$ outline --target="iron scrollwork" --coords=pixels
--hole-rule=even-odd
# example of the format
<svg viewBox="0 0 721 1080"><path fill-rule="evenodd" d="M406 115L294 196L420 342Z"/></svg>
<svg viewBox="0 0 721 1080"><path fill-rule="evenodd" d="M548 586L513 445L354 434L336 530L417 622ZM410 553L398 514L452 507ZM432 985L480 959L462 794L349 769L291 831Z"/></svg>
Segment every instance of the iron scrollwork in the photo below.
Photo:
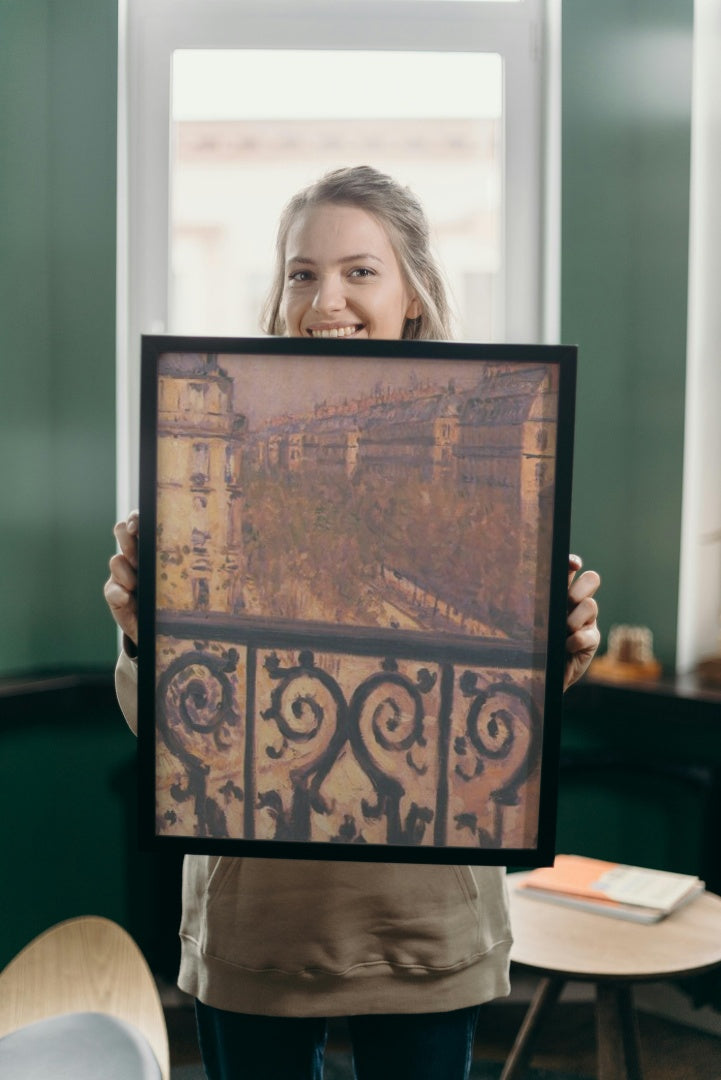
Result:
<svg viewBox="0 0 721 1080"><path fill-rule="evenodd" d="M282 737L281 750L267 745L265 752L270 757L281 761L291 747L295 750L290 776L292 791L291 806L286 809L280 792L276 788L258 793L258 807L267 809L276 821L275 839L309 840L311 828L311 811L326 815L331 809L319 790L347 739L347 705L336 680L315 665L314 654L304 649L299 655L297 665L284 669L275 653L268 656L264 666L271 679L279 681L272 691L270 707L261 713L263 721L274 721Z"/></svg>
<svg viewBox="0 0 721 1080"><path fill-rule="evenodd" d="M239 655L234 648L215 655L196 642L196 648L173 659L158 682L159 737L185 775L169 788L176 804L192 802L197 821L196 836L227 837L230 832L222 800L244 800L243 837L306 842L319 838L318 818L327 820L319 833L335 843L385 842L390 845L458 844L458 834L471 832L473 846L496 848L505 844L506 813L522 802L529 778L540 761L542 723L531 691L504 671L459 671L450 663L426 666L390 658L368 662L361 674L352 668L329 671L308 648L283 663L275 652L265 653L263 679L255 667L255 653L248 647L245 717L237 704ZM358 780L352 794L343 788L350 771Z"/></svg>
<svg viewBox="0 0 721 1080"><path fill-rule="evenodd" d="M170 789L171 796L178 804L193 799L199 836L229 836L224 810L208 793L207 780L210 770L207 758L209 746L222 754L230 748L227 729L237 727L242 720L235 708L235 694L229 675L237 668L238 652L231 648L222 658L197 649L183 654L169 664L158 682L157 697L158 733L170 752L185 768L186 784L174 783ZM224 795L243 800L243 789L227 780Z"/></svg>
<svg viewBox="0 0 721 1080"><path fill-rule="evenodd" d="M403 822L400 803L407 791L387 755L402 754L408 766L422 776L427 767L414 761L413 748L426 746L423 730L424 714L422 695L431 689L436 678L423 668L414 681L398 671L396 661L384 660L382 670L364 679L348 702L337 680L317 666L311 651L301 651L297 665L284 669L274 653L264 664L271 678L280 681L271 694L271 706L261 714L264 721L274 721L283 739L280 751L269 745L265 753L280 760L291 747L295 753L289 773L292 789L291 806L285 811L280 791L274 789L259 793L259 806L270 811L276 822L275 839L311 840L311 813L330 814L335 808L320 789L347 745L373 788L375 801L361 800L362 816L369 821L385 818L387 843L421 843L426 826L433 818L432 808L412 803ZM361 825L352 815L345 815L334 841L364 843Z"/></svg>
<svg viewBox="0 0 721 1080"><path fill-rule="evenodd" d="M435 684L436 677L424 668L417 673L415 683L407 676L399 672L395 660L385 660L382 671L367 678L355 691L350 703L351 741L356 758L373 785L377 800L371 805L365 798L361 804L364 816L370 819L385 817L387 824L387 843L417 845L422 842L427 825L434 819L433 808L412 801L403 821L401 807L408 785L403 783L403 771L423 776L428 770L428 763L419 764L413 756L414 748L426 748L423 695L428 694ZM402 755L402 760L393 761L392 755Z"/></svg>
<svg viewBox="0 0 721 1080"><path fill-rule="evenodd" d="M491 787L488 798L498 808L493 816L493 830L478 826L478 816L471 812L456 817L457 828L467 828L476 834L481 846L499 847L502 841L502 807L514 807L521 801L520 791L540 761L542 724L539 710L528 690L509 679L492 683L479 689L477 674L466 671L460 679L461 693L471 701L466 715L465 734L456 739L456 752L459 757L468 756L469 749L474 760L471 772L460 761L455 768L455 774L464 782L469 783L476 780L485 773L490 763L508 766L496 771L496 786Z"/></svg>

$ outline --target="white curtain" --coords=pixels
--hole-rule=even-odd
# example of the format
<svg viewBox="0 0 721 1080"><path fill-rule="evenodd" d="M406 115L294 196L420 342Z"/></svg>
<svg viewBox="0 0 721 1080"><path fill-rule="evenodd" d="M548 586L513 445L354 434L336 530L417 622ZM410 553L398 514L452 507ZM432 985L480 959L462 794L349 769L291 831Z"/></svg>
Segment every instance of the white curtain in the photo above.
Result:
<svg viewBox="0 0 721 1080"><path fill-rule="evenodd" d="M721 651L721 187L721 0L695 0L694 22L689 291L684 483L677 669L686 673L703 657Z"/></svg>

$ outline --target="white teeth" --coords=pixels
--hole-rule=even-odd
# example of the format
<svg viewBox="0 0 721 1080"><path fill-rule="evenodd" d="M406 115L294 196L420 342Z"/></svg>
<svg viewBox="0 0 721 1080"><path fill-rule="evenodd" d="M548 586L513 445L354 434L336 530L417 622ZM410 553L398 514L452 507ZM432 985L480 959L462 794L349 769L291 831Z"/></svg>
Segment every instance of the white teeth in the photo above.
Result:
<svg viewBox="0 0 721 1080"><path fill-rule="evenodd" d="M350 336L356 333L358 328L357 326L348 326L344 327L316 330L309 331L313 337L326 338L334 338Z"/></svg>

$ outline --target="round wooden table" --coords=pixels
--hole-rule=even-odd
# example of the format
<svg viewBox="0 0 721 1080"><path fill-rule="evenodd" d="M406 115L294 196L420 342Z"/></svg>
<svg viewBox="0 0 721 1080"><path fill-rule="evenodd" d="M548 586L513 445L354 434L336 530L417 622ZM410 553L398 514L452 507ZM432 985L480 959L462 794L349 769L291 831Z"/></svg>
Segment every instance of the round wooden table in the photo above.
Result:
<svg viewBox="0 0 721 1080"><path fill-rule="evenodd" d="M517 885L527 875L510 873L508 877L514 944L511 953L512 961L542 976L501 1076L501 1080L520 1080L530 1060L534 1041L543 1020L557 1000L566 981L594 982L596 990L596 1024L599 1080L643 1080L639 1055L637 1026L632 1001L632 985L637 982L661 980L693 975L721 966L721 898L707 891L658 923L644 924L578 910L527 897Z"/></svg>

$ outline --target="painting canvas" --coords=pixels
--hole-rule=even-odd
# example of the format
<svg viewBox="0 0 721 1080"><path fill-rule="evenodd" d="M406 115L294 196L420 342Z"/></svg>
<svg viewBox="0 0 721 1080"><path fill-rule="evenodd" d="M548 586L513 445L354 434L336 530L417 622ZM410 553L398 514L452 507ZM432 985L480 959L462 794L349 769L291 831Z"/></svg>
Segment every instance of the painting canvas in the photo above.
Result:
<svg viewBox="0 0 721 1080"><path fill-rule="evenodd" d="M186 851L266 856L534 865L552 858L564 645L575 360L574 348L367 341L148 337L143 339L142 388L139 694L143 840L152 847L177 846Z"/></svg>

